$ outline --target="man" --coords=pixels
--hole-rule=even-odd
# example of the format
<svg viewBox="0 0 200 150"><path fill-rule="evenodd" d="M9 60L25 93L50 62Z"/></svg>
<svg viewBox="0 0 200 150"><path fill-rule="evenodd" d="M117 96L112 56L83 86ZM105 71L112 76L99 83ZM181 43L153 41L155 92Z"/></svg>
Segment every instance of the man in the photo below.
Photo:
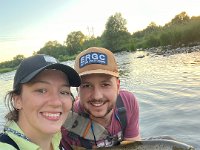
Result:
<svg viewBox="0 0 200 150"><path fill-rule="evenodd" d="M78 115L72 113L72 117L67 121L62 129L63 138L62 143L65 148L65 143L69 142L74 147L83 147L87 149L98 147L109 147L118 144L123 141L135 141L140 140L139 125L139 108L138 103L134 95L130 92L124 90L120 90L120 85L119 74L117 64L113 53L105 48L92 47L85 50L78 55L75 60L75 69L79 74L81 78L82 83L78 89L79 98L75 102L74 107L74 111L84 117L76 116ZM70 123L72 125L69 127ZM67 147L64 149L68 149Z"/></svg>

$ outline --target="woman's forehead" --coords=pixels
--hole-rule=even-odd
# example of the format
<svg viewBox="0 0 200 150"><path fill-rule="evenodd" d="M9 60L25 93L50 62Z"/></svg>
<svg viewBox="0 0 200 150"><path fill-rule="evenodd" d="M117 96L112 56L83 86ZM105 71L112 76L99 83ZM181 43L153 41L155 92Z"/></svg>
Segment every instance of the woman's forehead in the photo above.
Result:
<svg viewBox="0 0 200 150"><path fill-rule="evenodd" d="M38 82L47 82L49 80L54 80L54 82L63 82L64 84L68 84L69 86L68 76L67 78L66 74L59 70L55 70L50 69L46 70L45 70L41 72L34 78L28 83L32 84Z"/></svg>

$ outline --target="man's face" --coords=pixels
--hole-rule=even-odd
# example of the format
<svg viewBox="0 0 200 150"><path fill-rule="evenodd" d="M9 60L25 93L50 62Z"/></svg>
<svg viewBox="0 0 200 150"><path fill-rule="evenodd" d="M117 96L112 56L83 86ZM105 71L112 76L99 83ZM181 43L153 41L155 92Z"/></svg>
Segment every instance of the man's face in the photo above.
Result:
<svg viewBox="0 0 200 150"><path fill-rule="evenodd" d="M86 75L81 77L82 81L82 83L79 89L80 101L81 105L83 106L85 111L91 115L96 118L101 118L106 116L115 106L116 101L119 90L120 81L116 77L104 74L93 74L89 75Z"/></svg>

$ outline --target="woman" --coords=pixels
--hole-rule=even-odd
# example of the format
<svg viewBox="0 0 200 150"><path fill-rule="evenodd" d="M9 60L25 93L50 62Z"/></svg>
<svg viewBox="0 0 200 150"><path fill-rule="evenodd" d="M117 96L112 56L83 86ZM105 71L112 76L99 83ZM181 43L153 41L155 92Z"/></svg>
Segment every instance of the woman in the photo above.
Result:
<svg viewBox="0 0 200 150"><path fill-rule="evenodd" d="M4 128L4 131L1 135L0 149L5 150L14 150L18 149L23 150L58 150L61 138L60 129L62 125L66 119L69 112L72 106L72 95L70 89L71 86L76 87L80 86L80 79L76 71L70 67L60 63L54 58L50 56L46 55L36 55L26 59L22 62L17 70L14 78L13 89L12 91L8 93L5 99L6 104L9 106L10 112L6 116L7 122Z"/></svg>

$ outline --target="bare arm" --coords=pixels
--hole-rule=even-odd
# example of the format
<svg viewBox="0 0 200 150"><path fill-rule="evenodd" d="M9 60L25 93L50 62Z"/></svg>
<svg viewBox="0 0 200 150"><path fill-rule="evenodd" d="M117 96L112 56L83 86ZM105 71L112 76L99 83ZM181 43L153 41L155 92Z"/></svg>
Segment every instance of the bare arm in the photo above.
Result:
<svg viewBox="0 0 200 150"><path fill-rule="evenodd" d="M140 133L138 136L131 138L125 138L124 141L140 141L141 139Z"/></svg>
<svg viewBox="0 0 200 150"><path fill-rule="evenodd" d="M138 136L131 138L125 138L124 141L121 142L122 145L125 144L133 143L135 141L140 141L141 140L141 136L139 134Z"/></svg>

